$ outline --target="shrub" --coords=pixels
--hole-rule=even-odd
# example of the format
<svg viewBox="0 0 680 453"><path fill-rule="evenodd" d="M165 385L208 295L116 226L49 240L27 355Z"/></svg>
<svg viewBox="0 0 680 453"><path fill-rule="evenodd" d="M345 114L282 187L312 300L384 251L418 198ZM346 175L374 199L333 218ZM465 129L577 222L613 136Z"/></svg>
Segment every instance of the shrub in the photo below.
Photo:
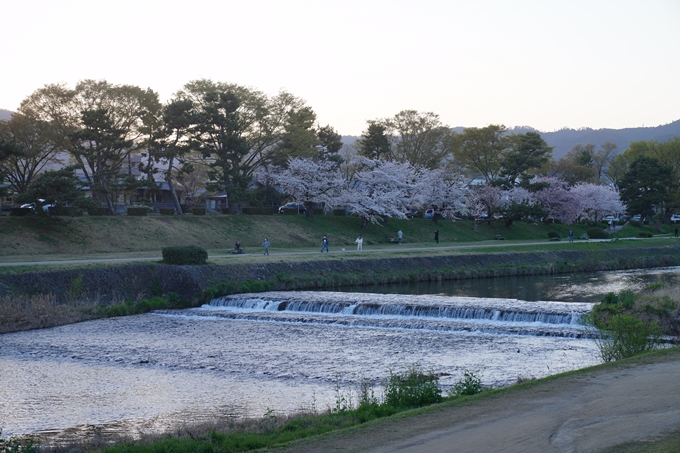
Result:
<svg viewBox="0 0 680 453"><path fill-rule="evenodd" d="M629 224L635 227L640 227L642 226L642 222L635 220L630 220Z"/></svg>
<svg viewBox="0 0 680 453"><path fill-rule="evenodd" d="M197 246L176 246L174 247L167 247L162 249L163 262L167 264L182 265L205 264L209 255L206 250Z"/></svg>
<svg viewBox="0 0 680 453"><path fill-rule="evenodd" d="M108 208L104 207L98 207L96 208L91 208L86 211L88 211L88 215L93 216L102 216L109 215L110 213Z"/></svg>
<svg viewBox="0 0 680 453"><path fill-rule="evenodd" d="M159 213L162 215L174 215L175 213L175 209L173 208L159 208Z"/></svg>
<svg viewBox="0 0 680 453"><path fill-rule="evenodd" d="M56 207L49 207L48 211L50 215L61 216L66 216L75 217L83 215L83 210L77 207L73 206L63 206L59 207L55 206Z"/></svg>
<svg viewBox="0 0 680 453"><path fill-rule="evenodd" d="M346 213L345 209L334 209L333 211L333 215L336 216L345 216L346 214Z"/></svg>
<svg viewBox="0 0 680 453"><path fill-rule="evenodd" d="M588 237L592 239L607 239L609 238L609 234L605 231L599 228L588 228L587 233Z"/></svg>
<svg viewBox="0 0 680 453"><path fill-rule="evenodd" d="M481 383L481 379L471 371L467 370L464 370L463 376L449 391L449 396L465 396L474 395L482 392L483 388Z"/></svg>
<svg viewBox="0 0 680 453"><path fill-rule="evenodd" d="M559 233L554 231L551 231L547 233L549 238L551 239L555 238L559 238L561 237Z"/></svg>
<svg viewBox="0 0 680 453"><path fill-rule="evenodd" d="M650 238L653 236L652 233L651 233L647 231L640 231L637 233L637 237L644 238Z"/></svg>
<svg viewBox="0 0 680 453"><path fill-rule="evenodd" d="M400 373L393 373L391 370L387 381L384 386L385 404L394 408L403 409L420 407L440 402L442 399L441 390L438 385L438 377L432 373L425 373L413 366Z"/></svg>
<svg viewBox="0 0 680 453"><path fill-rule="evenodd" d="M147 216L149 212L150 208L145 206L129 206L126 211L128 216Z"/></svg>
<svg viewBox="0 0 680 453"><path fill-rule="evenodd" d="M22 208L18 207L20 208L11 208L10 211L10 216L24 216L29 215L33 213L33 210L30 208Z"/></svg>
<svg viewBox="0 0 680 453"><path fill-rule="evenodd" d="M600 337L597 341L597 345L599 349L602 360L606 362L618 360L634 356L643 352L652 350L658 347L660 338L662 333L659 325L655 322L645 322L633 316L625 314L617 313L599 327Z"/></svg>
<svg viewBox="0 0 680 453"><path fill-rule="evenodd" d="M198 208L194 207L192 210L192 214L195 215L205 215L206 213L206 208Z"/></svg>

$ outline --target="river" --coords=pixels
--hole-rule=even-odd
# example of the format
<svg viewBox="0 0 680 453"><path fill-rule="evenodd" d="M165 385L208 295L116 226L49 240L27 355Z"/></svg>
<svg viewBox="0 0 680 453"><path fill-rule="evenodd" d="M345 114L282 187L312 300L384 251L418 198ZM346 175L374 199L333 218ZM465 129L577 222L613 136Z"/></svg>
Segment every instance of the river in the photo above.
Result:
<svg viewBox="0 0 680 453"><path fill-rule="evenodd" d="M217 299L202 307L177 311L165 310L137 316L104 319L47 329L0 335L0 422L3 437L33 432L63 438L126 433L133 436L146 432L157 432L220 418L261 416L268 412L288 413L300 410L323 410L334 405L338 387L345 391L362 378L377 386L390 371L415 365L442 375L440 382L446 388L454 384L466 369L475 372L486 386L505 386L521 378L540 377L599 363L597 348L578 321L605 292L635 289L657 281L677 283L678 268L542 277L520 277L361 288L345 292L288 292L241 295Z"/></svg>

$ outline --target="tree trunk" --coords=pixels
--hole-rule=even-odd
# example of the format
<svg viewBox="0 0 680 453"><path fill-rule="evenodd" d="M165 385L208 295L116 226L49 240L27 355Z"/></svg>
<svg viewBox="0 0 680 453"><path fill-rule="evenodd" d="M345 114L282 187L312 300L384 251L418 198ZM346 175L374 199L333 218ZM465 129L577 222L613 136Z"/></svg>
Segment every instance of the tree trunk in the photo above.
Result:
<svg viewBox="0 0 680 453"><path fill-rule="evenodd" d="M174 185L172 181L171 175L171 171L173 167L174 158L171 157L169 160L168 169L165 175L165 179L168 184L175 206L176 211L178 215L183 215L183 211L179 202Z"/></svg>
<svg viewBox="0 0 680 453"><path fill-rule="evenodd" d="M361 217L361 228L363 229L367 229L368 227L368 218L366 217Z"/></svg>

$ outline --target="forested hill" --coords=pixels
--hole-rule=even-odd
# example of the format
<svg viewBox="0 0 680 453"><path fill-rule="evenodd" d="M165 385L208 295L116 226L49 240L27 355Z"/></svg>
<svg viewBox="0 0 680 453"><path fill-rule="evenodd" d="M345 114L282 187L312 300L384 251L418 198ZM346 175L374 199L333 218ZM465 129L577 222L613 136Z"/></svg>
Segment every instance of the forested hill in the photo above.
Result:
<svg viewBox="0 0 680 453"><path fill-rule="evenodd" d="M664 142L675 136L680 137L680 119L669 124L653 127L645 127L618 129L592 129L588 128L578 129L564 129L554 132L542 132L529 127L515 127L510 131L516 133L524 133L530 131L538 131L549 145L554 147L553 154L554 159L560 159L577 144L585 145L592 144L598 147L608 141L616 143L618 153L626 150L631 142L646 140L654 140L660 142ZM342 141L346 144L352 144L360 137L344 136ZM463 127L457 127L452 129L458 133L462 132Z"/></svg>
<svg viewBox="0 0 680 453"><path fill-rule="evenodd" d="M11 111L3 109L0 109L0 121L7 121L11 119L12 113Z"/></svg>

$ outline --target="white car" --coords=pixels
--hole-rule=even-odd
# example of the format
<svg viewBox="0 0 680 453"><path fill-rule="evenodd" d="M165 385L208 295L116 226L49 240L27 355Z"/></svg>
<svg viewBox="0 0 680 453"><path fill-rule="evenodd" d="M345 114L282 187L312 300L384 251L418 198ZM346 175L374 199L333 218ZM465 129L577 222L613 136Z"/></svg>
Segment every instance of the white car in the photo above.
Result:
<svg viewBox="0 0 680 453"><path fill-rule="evenodd" d="M671 222L675 223L679 221L680 221L680 214L673 214L670 219Z"/></svg>

